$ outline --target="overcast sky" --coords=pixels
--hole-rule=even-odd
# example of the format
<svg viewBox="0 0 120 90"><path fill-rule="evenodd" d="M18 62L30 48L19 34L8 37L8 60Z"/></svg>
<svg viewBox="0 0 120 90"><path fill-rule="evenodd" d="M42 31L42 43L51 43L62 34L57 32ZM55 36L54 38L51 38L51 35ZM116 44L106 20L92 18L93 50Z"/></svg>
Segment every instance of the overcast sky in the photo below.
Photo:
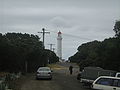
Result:
<svg viewBox="0 0 120 90"><path fill-rule="evenodd" d="M50 48L48 44L55 44L55 46L52 46L56 48L57 36L57 32L60 30L62 32L63 40L63 49L62 47L63 53L63 58L67 59L70 56L74 54L78 51L77 50L78 46L84 43L95 40L99 40L101 41L105 39L106 38L113 37L114 35L113 29L115 22L115 20L119 20L120 18L120 0L0 0L0 33L15 32L17 32L26 33L39 35L39 38L40 36L42 41L42 34L38 34L37 32L42 30L42 28L46 28L45 29L50 32L50 34L46 34L45 43L46 48Z"/></svg>

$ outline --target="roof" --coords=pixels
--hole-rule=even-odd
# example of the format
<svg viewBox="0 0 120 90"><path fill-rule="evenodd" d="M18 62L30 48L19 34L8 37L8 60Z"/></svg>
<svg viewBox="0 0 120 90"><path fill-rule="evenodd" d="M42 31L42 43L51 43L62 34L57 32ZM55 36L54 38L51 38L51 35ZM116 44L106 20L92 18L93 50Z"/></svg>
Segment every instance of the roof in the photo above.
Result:
<svg viewBox="0 0 120 90"><path fill-rule="evenodd" d="M58 34L62 34L59 30Z"/></svg>
<svg viewBox="0 0 120 90"><path fill-rule="evenodd" d="M120 79L119 77L115 77L107 76L101 76L97 78L109 78L116 79Z"/></svg>
<svg viewBox="0 0 120 90"><path fill-rule="evenodd" d="M50 69L50 67L39 67L40 70L40 68L43 69Z"/></svg>

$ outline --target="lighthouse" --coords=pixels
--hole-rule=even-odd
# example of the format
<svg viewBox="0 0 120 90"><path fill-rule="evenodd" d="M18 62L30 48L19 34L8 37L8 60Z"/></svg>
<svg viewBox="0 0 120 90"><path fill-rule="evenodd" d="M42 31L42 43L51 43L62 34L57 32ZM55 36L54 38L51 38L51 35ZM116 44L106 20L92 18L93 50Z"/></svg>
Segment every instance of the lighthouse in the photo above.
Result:
<svg viewBox="0 0 120 90"><path fill-rule="evenodd" d="M58 55L60 62L62 59L62 34L59 30L57 38L57 55Z"/></svg>

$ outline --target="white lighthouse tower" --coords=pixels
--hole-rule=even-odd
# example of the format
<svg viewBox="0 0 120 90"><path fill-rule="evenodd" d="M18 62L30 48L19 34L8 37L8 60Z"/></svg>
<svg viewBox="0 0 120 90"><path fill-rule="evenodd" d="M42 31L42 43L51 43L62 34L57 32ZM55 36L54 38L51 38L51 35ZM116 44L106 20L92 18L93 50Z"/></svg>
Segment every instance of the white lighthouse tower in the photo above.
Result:
<svg viewBox="0 0 120 90"><path fill-rule="evenodd" d="M57 38L57 55L58 55L60 62L62 59L62 34L59 30Z"/></svg>

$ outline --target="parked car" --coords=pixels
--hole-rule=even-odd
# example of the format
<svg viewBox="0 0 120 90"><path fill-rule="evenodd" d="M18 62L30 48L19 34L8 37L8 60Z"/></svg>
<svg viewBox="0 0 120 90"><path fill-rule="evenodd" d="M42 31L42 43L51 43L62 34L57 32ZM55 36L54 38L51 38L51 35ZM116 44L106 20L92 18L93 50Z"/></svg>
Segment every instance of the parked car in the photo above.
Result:
<svg viewBox="0 0 120 90"><path fill-rule="evenodd" d="M77 80L81 80L81 73L80 71L77 75Z"/></svg>
<svg viewBox="0 0 120 90"><path fill-rule="evenodd" d="M52 70L48 67L41 67L39 68L38 68L36 76L36 79L50 79L51 81L52 77Z"/></svg>
<svg viewBox="0 0 120 90"><path fill-rule="evenodd" d="M101 76L99 77L93 82L92 87L93 89L100 90L120 90L120 78L116 77L105 76Z"/></svg>
<svg viewBox="0 0 120 90"><path fill-rule="evenodd" d="M80 82L84 83L84 85L91 85L94 81L94 80L100 76L111 76L115 77L115 75L117 78L119 75L119 74L116 76L116 74L118 72L111 70L106 70L102 68L98 67L85 67L82 72L77 75L77 79L81 81Z"/></svg>
<svg viewBox="0 0 120 90"><path fill-rule="evenodd" d="M115 77L119 77L120 79L120 72L117 72L115 76Z"/></svg>

